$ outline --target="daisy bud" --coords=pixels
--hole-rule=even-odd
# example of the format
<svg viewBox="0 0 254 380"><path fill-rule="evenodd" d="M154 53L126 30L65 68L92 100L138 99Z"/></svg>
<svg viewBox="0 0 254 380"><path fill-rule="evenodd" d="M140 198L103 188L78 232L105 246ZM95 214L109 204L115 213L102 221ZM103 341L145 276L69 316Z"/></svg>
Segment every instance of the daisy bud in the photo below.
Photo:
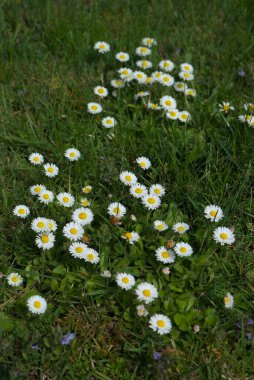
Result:
<svg viewBox="0 0 254 380"><path fill-rule="evenodd" d="M200 330L200 329L199 325L194 325L193 329L194 333L198 333Z"/></svg>
<svg viewBox="0 0 254 380"><path fill-rule="evenodd" d="M162 269L162 273L166 275L169 275L170 273L170 268L168 267L166 267Z"/></svg>
<svg viewBox="0 0 254 380"><path fill-rule="evenodd" d="M165 247L168 249L172 248L176 245L175 244L174 240L170 240L166 242Z"/></svg>
<svg viewBox="0 0 254 380"><path fill-rule="evenodd" d="M136 221L137 220L136 216L132 214L130 217L132 221Z"/></svg>
<svg viewBox="0 0 254 380"><path fill-rule="evenodd" d="M142 304L140 306L139 304L136 308L138 317L139 316L140 317L146 316L148 315L148 311L147 310L143 304Z"/></svg>

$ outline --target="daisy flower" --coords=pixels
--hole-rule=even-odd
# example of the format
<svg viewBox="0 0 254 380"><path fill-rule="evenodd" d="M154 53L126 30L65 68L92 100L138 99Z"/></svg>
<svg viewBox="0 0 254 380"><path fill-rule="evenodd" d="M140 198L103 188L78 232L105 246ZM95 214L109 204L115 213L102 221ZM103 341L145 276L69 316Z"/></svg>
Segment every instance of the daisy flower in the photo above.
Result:
<svg viewBox="0 0 254 380"><path fill-rule="evenodd" d="M192 255L193 254L193 250L191 246L187 243L183 242L178 242L174 248L175 253L179 256L183 257L187 257Z"/></svg>
<svg viewBox="0 0 254 380"><path fill-rule="evenodd" d="M168 110L175 109L176 107L176 101L173 97L169 96L166 95L166 96L161 97L160 100L160 104L162 107L164 109L168 111Z"/></svg>
<svg viewBox="0 0 254 380"><path fill-rule="evenodd" d="M63 229L63 235L70 240L75 241L81 239L84 233L84 229L83 228L79 223L71 222L65 225Z"/></svg>
<svg viewBox="0 0 254 380"><path fill-rule="evenodd" d="M88 199L86 198L81 198L80 202L82 206L87 207L91 206L90 205L90 203Z"/></svg>
<svg viewBox="0 0 254 380"><path fill-rule="evenodd" d="M243 104L245 105L243 106L246 111L254 111L254 104L252 103L245 103L247 104Z"/></svg>
<svg viewBox="0 0 254 380"><path fill-rule="evenodd" d="M185 91L185 95L188 96L196 97L197 95L197 93L195 89L191 88L187 88Z"/></svg>
<svg viewBox="0 0 254 380"><path fill-rule="evenodd" d="M175 82L174 87L174 89L178 92L183 92L187 89L187 85L183 82Z"/></svg>
<svg viewBox="0 0 254 380"><path fill-rule="evenodd" d="M148 208L150 210L154 210L160 207L161 203L161 202L160 198L156 195L150 194L148 194L144 196L143 195L142 202L146 208Z"/></svg>
<svg viewBox="0 0 254 380"><path fill-rule="evenodd" d="M234 234L229 228L223 227L219 227L215 229L213 233L213 237L216 242L221 244L222 245L228 244L229 245L233 244L235 242L235 238Z"/></svg>
<svg viewBox="0 0 254 380"><path fill-rule="evenodd" d="M154 82L153 78L151 77L147 77L145 83L147 85L152 85Z"/></svg>
<svg viewBox="0 0 254 380"><path fill-rule="evenodd" d="M147 56L151 54L151 49L149 49L149 48L145 46L141 46L141 47L136 48L136 54L143 57Z"/></svg>
<svg viewBox="0 0 254 380"><path fill-rule="evenodd" d="M66 207L72 207L75 201L74 197L69 193L65 192L61 193L60 192L57 196L58 203L63 206Z"/></svg>
<svg viewBox="0 0 254 380"><path fill-rule="evenodd" d="M156 314L152 316L149 321L149 326L153 331L158 332L161 336L170 332L172 328L172 324L170 319L166 316L162 314Z"/></svg>
<svg viewBox="0 0 254 380"><path fill-rule="evenodd" d="M180 234L184 234L188 229L189 231L189 225L183 222L179 222L181 223L176 223L173 227L173 231L176 232L178 232Z"/></svg>
<svg viewBox="0 0 254 380"><path fill-rule="evenodd" d="M31 227L34 232L38 233L46 231L50 228L49 227L48 219L47 219L43 217L38 217L32 220Z"/></svg>
<svg viewBox="0 0 254 380"><path fill-rule="evenodd" d="M9 285L16 287L22 284L23 280L23 279L20 274L16 273L10 273L6 278Z"/></svg>
<svg viewBox="0 0 254 380"><path fill-rule="evenodd" d="M127 171L122 171L124 172L121 172L119 177L121 181L122 182L126 185L130 186L136 183L137 182L137 178L135 174L131 172Z"/></svg>
<svg viewBox="0 0 254 380"><path fill-rule="evenodd" d="M128 53L122 52L118 52L120 53L117 53L115 57L118 61L123 62L124 62L128 61L130 57Z"/></svg>
<svg viewBox="0 0 254 380"><path fill-rule="evenodd" d="M109 205L107 211L108 209L108 214L111 216L116 217L120 219L126 214L126 207L121 204L122 203L116 202L114 202Z"/></svg>
<svg viewBox="0 0 254 380"><path fill-rule="evenodd" d="M190 81L194 80L194 75L192 73L188 72L181 71L179 74L179 76L182 80L189 81Z"/></svg>
<svg viewBox="0 0 254 380"><path fill-rule="evenodd" d="M81 207L81 208L76 209L73 213L72 218L74 222L78 223L82 226L89 224L93 221L94 216L92 211L88 208Z"/></svg>
<svg viewBox="0 0 254 380"><path fill-rule="evenodd" d="M168 87L173 85L174 83L174 79L171 75L167 74L164 74L160 76L158 80L161 84Z"/></svg>
<svg viewBox="0 0 254 380"><path fill-rule="evenodd" d="M137 294L138 301L143 302L145 302L145 304L148 304L152 302L157 298L158 298L158 293L157 288L153 285L147 282L141 282L137 287L135 291L136 296Z"/></svg>
<svg viewBox="0 0 254 380"><path fill-rule="evenodd" d="M57 230L57 224L55 220L51 219L47 219L48 223L48 227L49 231L54 232Z"/></svg>
<svg viewBox="0 0 254 380"><path fill-rule="evenodd" d="M225 113L227 113L231 110L234 110L235 109L234 106L233 106L228 102L224 102L223 100L222 104L219 104L219 111L221 111Z"/></svg>
<svg viewBox="0 0 254 380"><path fill-rule="evenodd" d="M162 60L161 62L160 60L159 67L159 68L165 71L170 72L173 70L175 65L174 64L171 60Z"/></svg>
<svg viewBox="0 0 254 380"><path fill-rule="evenodd" d="M32 163L34 165L40 165L44 162L44 158L41 154L37 153L33 153L29 156L28 160L29 158L30 163Z"/></svg>
<svg viewBox="0 0 254 380"><path fill-rule="evenodd" d="M27 306L29 310L30 311L34 314L44 314L47 308L47 304L46 300L42 297L38 295L36 295L29 298L28 298L27 302Z"/></svg>
<svg viewBox="0 0 254 380"><path fill-rule="evenodd" d="M150 102L147 103L147 108L153 110L160 110L161 108L158 104Z"/></svg>
<svg viewBox="0 0 254 380"><path fill-rule="evenodd" d="M107 43L103 41L99 41L95 43L94 48L96 50L100 53L104 53L103 54L110 51L110 45Z"/></svg>
<svg viewBox="0 0 254 380"><path fill-rule="evenodd" d="M79 242L75 242L70 245L69 250L70 254L75 258L84 259L85 257L85 251L87 247L87 245L83 243Z"/></svg>
<svg viewBox="0 0 254 380"><path fill-rule="evenodd" d="M140 98L142 98L146 96L149 96L150 94L150 92L148 91L140 91L140 92L134 95L134 99L136 100Z"/></svg>
<svg viewBox="0 0 254 380"><path fill-rule="evenodd" d="M254 127L254 117L251 117L248 121L247 119L248 126L253 127Z"/></svg>
<svg viewBox="0 0 254 380"><path fill-rule="evenodd" d="M136 183L130 187L130 192L133 197L137 198L141 198L148 193L148 192L147 188L143 185L138 183Z"/></svg>
<svg viewBox="0 0 254 380"><path fill-rule="evenodd" d="M157 247L156 252L155 250L157 260L164 263L173 263L175 260L175 255L173 251L172 250L168 250L163 246L158 248Z"/></svg>
<svg viewBox="0 0 254 380"><path fill-rule="evenodd" d="M145 60L140 60L136 62L136 65L140 68L145 69L143 70L151 68L153 65L151 61Z"/></svg>
<svg viewBox="0 0 254 380"><path fill-rule="evenodd" d="M147 37L145 38L143 38L142 41L142 45L149 47L155 46L157 45L157 41L153 38Z"/></svg>
<svg viewBox="0 0 254 380"><path fill-rule="evenodd" d="M233 308L234 300L234 299L230 292L227 292L226 296L224 298L224 302L225 308L229 308L229 309Z"/></svg>
<svg viewBox="0 0 254 380"><path fill-rule="evenodd" d="M108 95L108 91L107 88L106 88L102 86L96 86L94 89L94 94L97 95L102 98L106 97Z"/></svg>
<svg viewBox="0 0 254 380"><path fill-rule="evenodd" d="M186 72L193 73L194 71L194 69L192 65L188 63L182 63L180 66L181 71Z"/></svg>
<svg viewBox="0 0 254 380"><path fill-rule="evenodd" d="M164 231L168 229L168 225L163 221L159 220L155 220L157 221L154 221L154 229L160 232Z"/></svg>
<svg viewBox="0 0 254 380"><path fill-rule="evenodd" d="M180 111L178 114L178 120L180 120L180 121L185 123L191 119L191 116L189 112L187 111Z"/></svg>
<svg viewBox="0 0 254 380"><path fill-rule="evenodd" d="M33 195L38 195L42 192L40 191L46 190L46 187L43 185L34 185L30 187L30 193Z"/></svg>
<svg viewBox="0 0 254 380"><path fill-rule="evenodd" d="M246 120L246 115L240 115L239 114L238 119L241 123L244 123Z"/></svg>
<svg viewBox="0 0 254 380"><path fill-rule="evenodd" d="M172 109L170 110L166 113L166 117L172 120L177 120L179 115L179 110L177 109Z"/></svg>
<svg viewBox="0 0 254 380"><path fill-rule="evenodd" d="M124 233L121 237L126 240L132 245L139 240L140 236L139 234L133 231L132 232L128 232Z"/></svg>
<svg viewBox="0 0 254 380"><path fill-rule="evenodd" d="M87 111L92 114L100 114L98 113L102 112L102 107L99 103L93 102L89 102L91 103L88 103L87 107Z"/></svg>
<svg viewBox="0 0 254 380"><path fill-rule="evenodd" d="M54 246L55 237L53 233L50 232L50 233L45 232L37 236L35 242L38 248L42 248L43 250L50 249Z"/></svg>
<svg viewBox="0 0 254 380"><path fill-rule="evenodd" d="M151 164L150 160L146 157L143 156L139 157L136 159L136 161L143 170L146 170L150 168Z"/></svg>
<svg viewBox="0 0 254 380"><path fill-rule="evenodd" d="M13 213L14 215L19 217L23 219L27 217L30 213L30 211L28 207L24 205L20 205L16 206L13 210Z"/></svg>
<svg viewBox="0 0 254 380"><path fill-rule="evenodd" d="M156 71L154 72L153 72L151 76L153 80L153 81L157 82L155 81L159 81L159 79L165 74L161 71Z"/></svg>
<svg viewBox="0 0 254 380"><path fill-rule="evenodd" d="M54 195L52 191L46 190L42 190L40 194L39 195L39 201L42 203L47 204L51 203L54 199Z"/></svg>
<svg viewBox="0 0 254 380"><path fill-rule="evenodd" d="M219 206L215 205L210 205L205 207L204 212L206 218L211 220L212 221L216 222L220 221L223 217L224 215L222 210Z"/></svg>
<svg viewBox="0 0 254 380"><path fill-rule="evenodd" d="M86 194L90 193L92 190L92 186L88 185L86 186L82 189L82 191L85 195Z"/></svg>
<svg viewBox="0 0 254 380"><path fill-rule="evenodd" d="M118 273L116 277L116 279L117 285L126 290L130 290L135 284L135 278L131 274L123 273Z"/></svg>
<svg viewBox="0 0 254 380"><path fill-rule="evenodd" d="M127 68L120 68L118 71L119 75L120 73L120 78L123 79L125 79L131 76L132 76L132 72L133 72L131 69Z"/></svg>
<svg viewBox="0 0 254 380"><path fill-rule="evenodd" d="M110 117L106 117L102 119L102 126L106 128L110 128L115 127L115 126L117 123L115 119L116 118Z"/></svg>
<svg viewBox="0 0 254 380"><path fill-rule="evenodd" d="M143 84L146 82L147 76L146 74L141 71L134 71L133 74L133 78L137 80L138 83Z"/></svg>
<svg viewBox="0 0 254 380"><path fill-rule="evenodd" d="M96 264L98 263L100 259L99 260L99 255L97 251L91 248L87 247L85 250L84 254L84 258L86 262L90 262L92 264Z"/></svg>
<svg viewBox="0 0 254 380"><path fill-rule="evenodd" d="M64 156L70 161L77 161L80 157L81 156L80 151L74 148L70 148L65 151Z"/></svg>
<svg viewBox="0 0 254 380"><path fill-rule="evenodd" d="M46 163L48 164L43 165L44 171L46 175L46 176L51 178L57 176L59 172L59 168L54 164L50 163Z"/></svg>
<svg viewBox="0 0 254 380"><path fill-rule="evenodd" d="M120 88L124 87L124 81L121 79L113 79L112 81L111 79L111 83L110 81L112 87L116 88Z"/></svg>
<svg viewBox="0 0 254 380"><path fill-rule="evenodd" d="M148 311L142 303L141 305L137 305L136 309L137 313L138 316L140 317L144 317L148 315L149 314Z"/></svg>
<svg viewBox="0 0 254 380"><path fill-rule="evenodd" d="M162 185L158 184L154 184L156 185L152 185L149 190L150 192L150 194L155 195L159 197L163 196L165 193L165 189Z"/></svg>

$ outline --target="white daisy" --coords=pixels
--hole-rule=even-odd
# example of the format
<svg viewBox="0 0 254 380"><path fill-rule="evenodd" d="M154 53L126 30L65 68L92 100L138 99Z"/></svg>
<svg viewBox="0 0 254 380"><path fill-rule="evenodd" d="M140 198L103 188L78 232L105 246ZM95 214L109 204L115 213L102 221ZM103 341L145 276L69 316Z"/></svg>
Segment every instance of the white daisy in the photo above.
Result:
<svg viewBox="0 0 254 380"><path fill-rule="evenodd" d="M151 68L153 65L151 61L145 60L140 60L136 62L136 65L140 68L141 68L145 70Z"/></svg>
<svg viewBox="0 0 254 380"><path fill-rule="evenodd" d="M173 85L174 83L174 79L171 75L167 74L164 74L159 77L158 82L159 82L163 85L168 87Z"/></svg>
<svg viewBox="0 0 254 380"><path fill-rule="evenodd" d="M165 109L167 111L173 109L177 108L176 107L176 101L173 97L165 95L166 96L161 97L160 100L160 104L164 110Z"/></svg>
<svg viewBox="0 0 254 380"><path fill-rule="evenodd" d="M161 108L158 104L154 103L153 103L149 101L147 104L147 108L153 110L161 110Z"/></svg>
<svg viewBox="0 0 254 380"><path fill-rule="evenodd" d="M31 226L32 230L36 232L37 233L43 232L49 230L49 226L48 219L43 217L38 217L32 220Z"/></svg>
<svg viewBox="0 0 254 380"><path fill-rule="evenodd" d="M54 232L57 230L57 224L55 220L51 219L47 219L48 221L48 227L49 231Z"/></svg>
<svg viewBox="0 0 254 380"><path fill-rule="evenodd" d="M46 300L42 297L38 295L34 295L36 296L29 297L27 301L27 306L29 310L30 311L34 314L44 314L47 308L47 304Z"/></svg>
<svg viewBox="0 0 254 380"><path fill-rule="evenodd" d="M148 37L144 38L142 40L142 45L150 47L158 45L157 44L157 42L154 38Z"/></svg>
<svg viewBox="0 0 254 380"><path fill-rule="evenodd" d="M238 119L241 123L244 123L246 120L246 115L240 115L239 114Z"/></svg>
<svg viewBox="0 0 254 380"><path fill-rule="evenodd" d="M180 120L180 121L185 123L191 119L191 116L189 112L185 111L180 111L178 114L178 120Z"/></svg>
<svg viewBox="0 0 254 380"><path fill-rule="evenodd" d="M80 151L75 148L70 148L65 151L64 156L70 161L77 161L80 157L81 156Z"/></svg>
<svg viewBox="0 0 254 380"><path fill-rule="evenodd" d="M160 81L158 80L165 74L161 71L156 71L154 72L153 72L151 76L153 81L156 82Z"/></svg>
<svg viewBox="0 0 254 380"><path fill-rule="evenodd" d="M126 207L121 204L122 203L116 202L114 202L109 205L107 210L108 210L109 215L112 216L116 217L120 219L126 214Z"/></svg>
<svg viewBox="0 0 254 380"><path fill-rule="evenodd" d="M160 207L161 203L161 202L160 198L156 195L150 194L148 194L144 196L143 195L142 202L146 208L148 208L150 210L154 210Z"/></svg>
<svg viewBox="0 0 254 380"><path fill-rule="evenodd" d="M144 84L152 85L154 82L153 78L151 77L147 77L145 83Z"/></svg>
<svg viewBox="0 0 254 380"><path fill-rule="evenodd" d="M235 241L235 236L234 234L229 228L225 227L219 227L215 229L213 233L213 237L216 242L221 244L222 245L228 244L229 245L233 244Z"/></svg>
<svg viewBox="0 0 254 380"><path fill-rule="evenodd" d="M92 211L88 208L81 207L81 208L76 209L73 213L72 218L74 222L78 223L82 226L89 224L93 221L94 216Z"/></svg>
<svg viewBox="0 0 254 380"><path fill-rule="evenodd" d="M46 190L46 187L43 185L34 185L30 187L30 193L33 195L38 195L42 192L40 191Z"/></svg>
<svg viewBox="0 0 254 380"><path fill-rule="evenodd" d="M165 189L162 185L158 184L154 184L156 185L152 185L149 190L150 194L155 195L159 197L163 196L165 193Z"/></svg>
<svg viewBox="0 0 254 380"><path fill-rule="evenodd" d="M210 205L205 207L204 212L206 218L211 220L212 221L216 222L220 221L223 217L224 215L222 210L219 206L215 205Z"/></svg>
<svg viewBox="0 0 254 380"><path fill-rule="evenodd" d="M229 113L228 112L235 109L234 106L233 106L228 102L224 102L223 100L222 104L219 104L219 110L225 113Z"/></svg>
<svg viewBox="0 0 254 380"><path fill-rule="evenodd" d="M115 118L111 117L106 117L102 119L102 126L106 128L110 128L115 127L115 126L117 123Z"/></svg>
<svg viewBox="0 0 254 380"><path fill-rule="evenodd" d="M136 100L140 98L142 98L146 96L149 96L150 94L150 92L148 91L140 91L140 92L134 95L134 99Z"/></svg>
<svg viewBox="0 0 254 380"><path fill-rule="evenodd" d="M189 72L182 71L179 73L179 77L183 80L187 81L191 81L194 80L194 76L193 74Z"/></svg>
<svg viewBox="0 0 254 380"><path fill-rule="evenodd" d="M173 109L169 110L166 114L166 117L172 120L176 120L178 119L179 111L178 109Z"/></svg>
<svg viewBox="0 0 254 380"><path fill-rule="evenodd" d="M28 157L30 158L28 158L30 162L34 165L40 165L44 162L44 158L41 154L37 153L33 153Z"/></svg>
<svg viewBox="0 0 254 380"><path fill-rule="evenodd" d="M30 213L30 211L28 207L24 205L20 205L16 206L13 210L13 213L14 215L19 217L23 219L27 217Z"/></svg>
<svg viewBox="0 0 254 380"><path fill-rule="evenodd" d="M141 47L136 48L136 54L140 56L144 56L143 57L147 56L151 54L151 49L149 49L149 48L145 46L141 46Z"/></svg>
<svg viewBox="0 0 254 380"><path fill-rule="evenodd" d="M49 203L53 202L54 198L54 195L52 191L46 190L42 190L38 197L40 202L45 204L49 204Z"/></svg>
<svg viewBox="0 0 254 380"><path fill-rule="evenodd" d="M176 223L173 227L173 231L176 232L180 233L178 234L183 234L190 228L189 225L183 222L178 222L180 223Z"/></svg>
<svg viewBox="0 0 254 380"><path fill-rule="evenodd" d="M106 97L108 95L108 91L107 88L106 88L102 86L96 86L94 89L94 94L97 95L102 98Z"/></svg>
<svg viewBox="0 0 254 380"><path fill-rule="evenodd" d="M51 178L57 176L59 172L59 168L54 164L50 163L46 163L48 164L43 165L44 171L46 175L46 176Z"/></svg>
<svg viewBox="0 0 254 380"><path fill-rule="evenodd" d="M70 240L75 241L81 239L84 233L84 229L83 228L79 223L71 222L65 225L63 229L63 235Z"/></svg>
<svg viewBox="0 0 254 380"><path fill-rule="evenodd" d="M131 172L127 171L122 171L124 172L121 172L119 177L121 181L122 182L126 185L130 186L136 183L137 182L137 178L135 174Z"/></svg>
<svg viewBox="0 0 254 380"><path fill-rule="evenodd" d="M128 53L122 52L118 52L120 53L117 53L115 57L118 61L123 62L124 62L128 61L130 57Z"/></svg>
<svg viewBox="0 0 254 380"><path fill-rule="evenodd" d="M65 192L61 193L60 192L57 196L58 203L63 206L66 207L72 207L75 201L74 197L69 193Z"/></svg>
<svg viewBox="0 0 254 380"><path fill-rule="evenodd" d="M102 112L102 107L99 103L93 102L89 102L91 103L88 103L87 107L87 111L92 114L100 114L98 113Z"/></svg>
<svg viewBox="0 0 254 380"><path fill-rule="evenodd" d="M129 68L120 68L118 71L119 75L120 73L120 78L123 79L125 79L131 76L132 76L132 72L134 72Z"/></svg>
<svg viewBox="0 0 254 380"><path fill-rule="evenodd" d="M117 88L123 88L124 86L124 81L121 79L113 79L112 81L111 79L111 83L110 81L112 87Z"/></svg>
<svg viewBox="0 0 254 380"><path fill-rule="evenodd" d="M92 186L88 185L86 186L83 188L82 187L82 192L85 194L87 194L91 192L92 190Z"/></svg>
<svg viewBox="0 0 254 380"><path fill-rule="evenodd" d="M116 279L117 285L126 290L128 290L132 288L135 284L135 278L131 274L123 273L118 273Z"/></svg>
<svg viewBox="0 0 254 380"><path fill-rule="evenodd" d="M192 65L188 63L183 63L180 65L181 71L186 72L193 73L194 71L194 69Z"/></svg>
<svg viewBox="0 0 254 380"><path fill-rule="evenodd" d="M133 231L132 232L128 232L124 233L121 237L126 240L132 245L139 240L140 236L139 234Z"/></svg>
<svg viewBox="0 0 254 380"><path fill-rule="evenodd" d="M141 198L148 193L148 192L147 188L143 185L138 183L136 183L130 187L130 192L133 197L137 198Z"/></svg>
<svg viewBox="0 0 254 380"><path fill-rule="evenodd" d="M251 117L251 118L247 120L247 123L249 127L254 127L254 117Z"/></svg>
<svg viewBox="0 0 254 380"><path fill-rule="evenodd" d="M187 257L192 255L193 254L193 250L191 246L187 243L183 242L178 242L174 248L175 253L179 256L183 257Z"/></svg>
<svg viewBox="0 0 254 380"><path fill-rule="evenodd" d="M171 331L172 327L172 324L170 319L166 316L162 314L156 314L152 316L149 321L149 326L153 331L157 332L161 335L167 334Z"/></svg>
<svg viewBox="0 0 254 380"><path fill-rule="evenodd" d="M43 250L50 249L54 246L55 237L53 233L44 232L37 236L35 242L38 248L42 248Z"/></svg>
<svg viewBox="0 0 254 380"><path fill-rule="evenodd" d="M23 280L23 279L20 274L16 273L10 273L6 278L9 285L16 287L22 284Z"/></svg>
<svg viewBox="0 0 254 380"><path fill-rule="evenodd" d="M173 263L175 260L175 255L173 251L172 250L168 250L163 246L158 248L157 247L156 252L155 250L157 260L164 263Z"/></svg>
<svg viewBox="0 0 254 380"><path fill-rule="evenodd" d="M164 231L168 229L168 225L163 221L159 220L155 220L157 221L154 221L154 229L160 232Z"/></svg>
<svg viewBox="0 0 254 380"><path fill-rule="evenodd" d="M100 259L99 260L99 255L97 251L91 248L87 247L85 250L84 254L84 258L86 262L90 262L92 264L96 264L98 263Z"/></svg>
<svg viewBox="0 0 254 380"><path fill-rule="evenodd" d="M147 282L141 282L137 287L135 291L136 296L137 294L138 300L138 301L143 302L144 300L145 304L148 304L152 302L157 298L158 298L158 292L157 288L153 285Z"/></svg>
<svg viewBox="0 0 254 380"><path fill-rule="evenodd" d="M99 41L95 43L94 48L96 50L100 53L104 53L103 54L110 51L110 45L107 43L103 41Z"/></svg>
<svg viewBox="0 0 254 380"><path fill-rule="evenodd" d="M136 160L136 161L143 170L146 170L150 168L151 164L151 162L147 157L141 156L142 157L138 157Z"/></svg>
<svg viewBox="0 0 254 380"><path fill-rule="evenodd" d="M167 72L171 72L174 68L175 65L174 64L171 60L162 60L161 62L160 60L159 67L159 68Z"/></svg>
<svg viewBox="0 0 254 380"><path fill-rule="evenodd" d="M185 92L188 87L187 86L184 82L176 82L175 81L174 88L177 92Z"/></svg>
<svg viewBox="0 0 254 380"><path fill-rule="evenodd" d="M147 76L144 72L140 71L134 71L133 74L133 78L137 80L138 83L143 84L146 82Z"/></svg>
<svg viewBox="0 0 254 380"><path fill-rule="evenodd" d="M230 292L227 292L226 296L224 298L224 302L225 308L231 309L232 307L233 309L234 299L232 295Z"/></svg>
<svg viewBox="0 0 254 380"><path fill-rule="evenodd" d="M86 248L88 248L86 244L79 242L75 242L71 244L69 248L69 251L72 256L76 258L83 259L85 258L85 252Z"/></svg>
<svg viewBox="0 0 254 380"><path fill-rule="evenodd" d="M185 95L188 96L196 97L197 95L197 93L195 89L191 88L187 88L185 91Z"/></svg>
<svg viewBox="0 0 254 380"><path fill-rule="evenodd" d="M245 103L243 106L246 111L254 111L254 103Z"/></svg>
<svg viewBox="0 0 254 380"><path fill-rule="evenodd" d="M80 202L82 206L87 207L91 206L90 205L90 201L86 198L81 198Z"/></svg>

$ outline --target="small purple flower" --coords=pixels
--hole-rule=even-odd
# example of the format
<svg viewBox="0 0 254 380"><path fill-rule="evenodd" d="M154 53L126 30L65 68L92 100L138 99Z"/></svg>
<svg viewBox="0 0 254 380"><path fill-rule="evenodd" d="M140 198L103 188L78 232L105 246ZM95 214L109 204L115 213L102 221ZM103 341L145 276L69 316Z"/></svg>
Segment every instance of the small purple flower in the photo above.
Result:
<svg viewBox="0 0 254 380"><path fill-rule="evenodd" d="M253 324L253 320L252 319L248 319L247 324L248 326L252 326Z"/></svg>
<svg viewBox="0 0 254 380"><path fill-rule="evenodd" d="M246 336L249 342L250 341L251 341L253 337L252 335L253 334L249 332L249 333L246 334Z"/></svg>
<svg viewBox="0 0 254 380"><path fill-rule="evenodd" d="M246 76L246 72L245 71L241 69L241 70L238 71L238 75L241 77L245 77Z"/></svg>
<svg viewBox="0 0 254 380"><path fill-rule="evenodd" d="M75 338L75 333L68 333L64 335L61 340L61 344L64 345L69 345L71 341Z"/></svg>
<svg viewBox="0 0 254 380"><path fill-rule="evenodd" d="M33 350L39 350L39 344L38 343L36 344L32 344L31 347Z"/></svg>
<svg viewBox="0 0 254 380"><path fill-rule="evenodd" d="M154 360L159 360L161 357L161 353L159 352L154 352L153 355Z"/></svg>

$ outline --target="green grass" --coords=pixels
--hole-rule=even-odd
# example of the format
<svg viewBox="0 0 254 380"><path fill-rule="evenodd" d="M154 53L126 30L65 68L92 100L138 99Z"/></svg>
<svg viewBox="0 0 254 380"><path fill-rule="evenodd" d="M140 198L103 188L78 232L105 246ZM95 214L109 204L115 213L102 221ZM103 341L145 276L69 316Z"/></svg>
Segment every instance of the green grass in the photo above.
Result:
<svg viewBox="0 0 254 380"><path fill-rule="evenodd" d="M254 265L253 242L253 158L254 130L239 123L237 119L244 103L253 101L253 56L254 50L252 1L231 0L217 1L102 1L11 1L2 1L0 11L0 60L1 186L1 270L4 274L17 270L24 276L26 287L18 290L9 286L1 278L0 330L1 334L0 379L127 379L252 379L254 375L253 358L253 341L247 341L245 327L239 330L234 325L253 316ZM148 329L143 320L136 317L131 295L123 296L113 283L98 276L100 270L83 266L69 256L66 240L60 238L55 249L43 255L34 245L34 235L28 227L29 222L20 222L11 213L16 204L27 204L33 211L33 215L41 214L41 208L29 192L29 186L42 182L55 193L69 189L76 197L86 183L93 186L91 197L96 222L87 229L94 246L101 251L101 269L109 269L114 273L129 267L141 278L154 276L161 290L159 303L152 311L157 312L162 308L174 322L172 334L162 339ZM92 90L99 82L102 72L107 84L118 66L110 55L99 57L92 47L97 40L108 40L114 53L123 50L133 53L142 38L153 35L159 42L158 51L164 57L169 57L177 64L188 61L194 64L198 97L188 105L193 118L188 128L169 122L153 113L145 113L141 106L133 107L133 92L127 91L107 106L118 121L113 141L97 120L86 112L86 103L95 99ZM190 260L176 261L169 279L160 274L161 266L157 267L151 259L145 260L164 239L150 232L149 226L154 218L128 196L125 187L118 184L119 171L129 169L143 175L133 164L139 155L150 157L154 168L144 175L144 183L161 183L168 189L162 207L155 215L172 223L182 218L191 225L189 239L196 253ZM121 243L119 228L110 225L105 210L112 199L124 203L138 218L137 227L129 220L123 225L127 229L138 227L144 246L130 248ZM209 236L214 227L203 218L203 207L213 203L221 205L225 214L222 225L235 227L237 242L232 248L217 247ZM42 153L48 162L54 162L60 167L61 175L52 180L44 179L39 170L28 163L27 158L34 150ZM50 305L45 316L34 318L26 311L25 302L27 295L34 291L46 297ZM65 149L74 146L82 152L82 157L76 164L67 164L63 156ZM238 110L226 119L218 111L218 103L224 100L232 102ZM60 220L60 226L68 219L69 212L53 206L44 213ZM235 308L228 312L223 305L223 297L228 290L235 296ZM76 339L67 347L58 344L62 335L69 331L76 331ZM163 352L161 361L153 361L153 351ZM192 330L195 323L200 323L201 331L195 335ZM40 351L32 350L30 345L39 342ZM247 71L243 79L237 74L240 69ZM194 304L188 309L184 296ZM177 313L185 322L178 322ZM167 232L165 238L173 237Z"/></svg>

